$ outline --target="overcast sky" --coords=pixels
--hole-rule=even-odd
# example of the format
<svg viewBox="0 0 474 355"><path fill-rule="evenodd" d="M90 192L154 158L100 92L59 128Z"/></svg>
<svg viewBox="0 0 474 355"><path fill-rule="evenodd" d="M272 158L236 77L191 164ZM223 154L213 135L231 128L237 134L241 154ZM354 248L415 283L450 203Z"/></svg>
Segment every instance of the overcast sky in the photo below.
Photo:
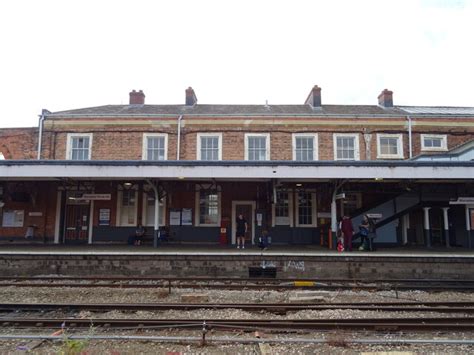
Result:
<svg viewBox="0 0 474 355"><path fill-rule="evenodd" d="M395 105L474 106L474 1L448 0L404 1L272 0L146 1L96 0L90 1L16 0L0 2L0 101L2 110L0 127L36 126L42 107L54 111L112 104L128 104L128 93L133 89L144 90L147 104L183 104L185 87L192 86L201 104L265 104L302 104L314 84L322 87L322 104L376 104L378 94L385 88L393 90Z"/></svg>

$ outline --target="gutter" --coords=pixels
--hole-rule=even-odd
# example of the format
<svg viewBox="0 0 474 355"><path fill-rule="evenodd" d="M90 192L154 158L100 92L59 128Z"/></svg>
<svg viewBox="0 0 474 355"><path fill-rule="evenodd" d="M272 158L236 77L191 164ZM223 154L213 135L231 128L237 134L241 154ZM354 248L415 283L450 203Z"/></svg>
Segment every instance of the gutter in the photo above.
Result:
<svg viewBox="0 0 474 355"><path fill-rule="evenodd" d="M181 127L181 123L183 116L184 115L180 115L178 118L177 125L177 156L176 160L180 160L180 147Z"/></svg>
<svg viewBox="0 0 474 355"><path fill-rule="evenodd" d="M39 121L38 132L39 130L38 137L38 141L37 156L37 160L40 160L41 158L42 143L43 127L43 123L46 117L46 114L51 112L47 111L49 110L43 109L41 115L39 115Z"/></svg>

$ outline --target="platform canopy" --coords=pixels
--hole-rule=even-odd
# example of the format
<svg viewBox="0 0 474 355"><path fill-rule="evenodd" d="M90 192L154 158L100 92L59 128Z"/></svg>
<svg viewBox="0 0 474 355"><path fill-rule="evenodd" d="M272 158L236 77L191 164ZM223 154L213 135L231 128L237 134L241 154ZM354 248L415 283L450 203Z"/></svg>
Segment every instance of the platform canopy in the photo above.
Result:
<svg viewBox="0 0 474 355"><path fill-rule="evenodd" d="M474 179L474 161L454 162L410 161L318 161L306 162L284 161L263 161L259 162L247 161L108 161L32 160L2 160L0 164L0 180L54 180L64 178L70 178L84 180L152 179L227 179L238 180L261 179L310 180L345 179L354 180L428 180L432 181L447 180L455 182Z"/></svg>

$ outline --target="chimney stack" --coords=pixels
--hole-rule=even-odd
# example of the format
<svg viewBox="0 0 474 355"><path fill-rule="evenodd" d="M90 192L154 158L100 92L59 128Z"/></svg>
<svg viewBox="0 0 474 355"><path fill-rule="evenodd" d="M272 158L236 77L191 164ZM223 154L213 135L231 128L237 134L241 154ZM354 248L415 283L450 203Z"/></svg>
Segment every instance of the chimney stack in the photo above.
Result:
<svg viewBox="0 0 474 355"><path fill-rule="evenodd" d="M145 102L145 95L142 90L139 90L138 92L135 90L133 90L133 91L129 93L130 99L129 104L132 105L143 105Z"/></svg>
<svg viewBox="0 0 474 355"><path fill-rule="evenodd" d="M305 102L305 104L308 104L314 108L320 108L321 106L321 88L316 85L312 88L312 89Z"/></svg>
<svg viewBox="0 0 474 355"><path fill-rule="evenodd" d="M197 105L197 98L193 89L191 88L193 87L188 87L185 92L185 105L188 106L194 106L196 103Z"/></svg>
<svg viewBox="0 0 474 355"><path fill-rule="evenodd" d="M389 108L393 107L393 92L387 89L384 89L378 97L378 105L385 108Z"/></svg>

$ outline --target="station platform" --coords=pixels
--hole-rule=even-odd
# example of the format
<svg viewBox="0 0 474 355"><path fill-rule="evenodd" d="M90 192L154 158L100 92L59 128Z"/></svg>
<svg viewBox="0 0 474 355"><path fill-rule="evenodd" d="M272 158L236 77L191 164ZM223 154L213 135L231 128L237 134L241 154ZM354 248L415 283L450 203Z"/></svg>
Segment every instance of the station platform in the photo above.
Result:
<svg viewBox="0 0 474 355"><path fill-rule="evenodd" d="M219 246L187 245L167 245L156 248L148 246L104 245L78 245L74 246L56 245L4 245L0 247L0 276L42 276L46 275L71 276L123 276L202 277L247 277L256 270L261 270L263 274L271 269L273 277L298 279L307 278L344 278L387 279L473 279L474 271L474 250L459 248L431 248L415 247L381 248L373 252L339 252L316 246L273 246L265 252L254 246L241 249Z"/></svg>

